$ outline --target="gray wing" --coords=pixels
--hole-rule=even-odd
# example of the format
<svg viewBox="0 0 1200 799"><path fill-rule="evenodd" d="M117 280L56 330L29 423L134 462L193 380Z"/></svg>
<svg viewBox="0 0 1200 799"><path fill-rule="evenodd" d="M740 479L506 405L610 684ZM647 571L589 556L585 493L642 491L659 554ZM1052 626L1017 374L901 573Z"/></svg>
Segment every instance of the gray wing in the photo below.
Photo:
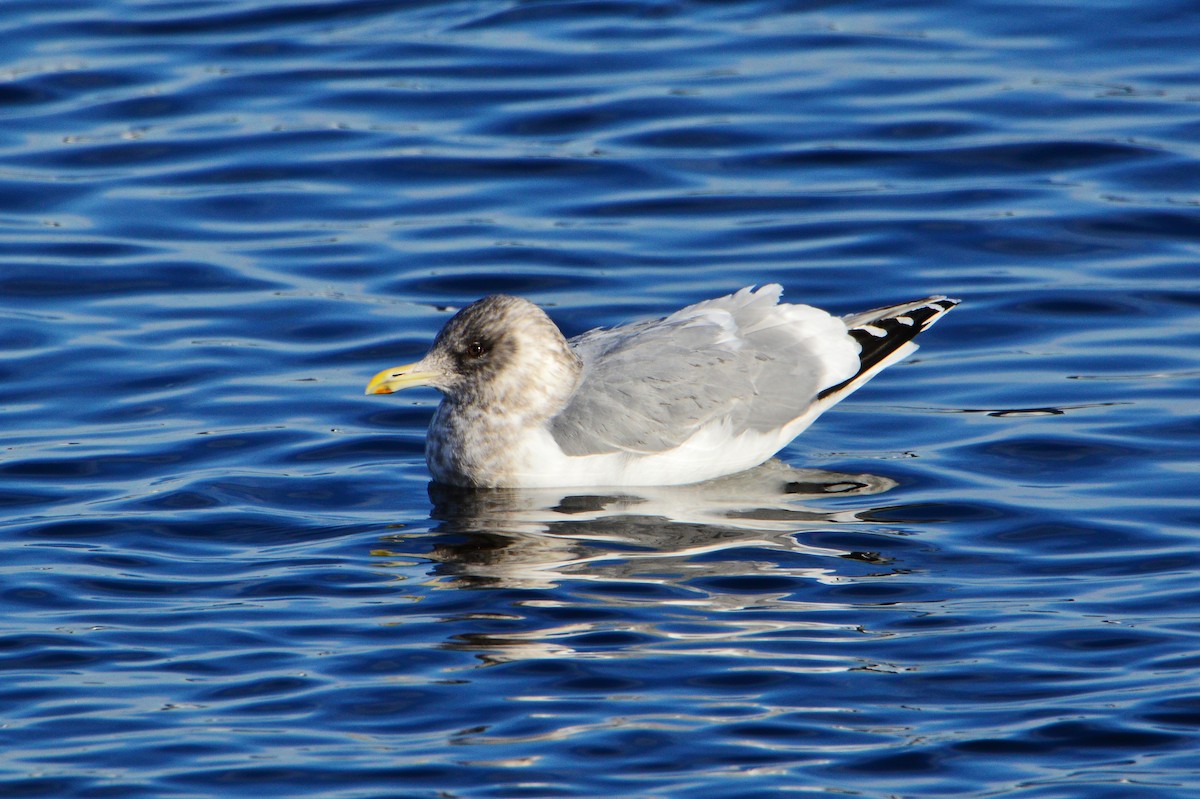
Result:
<svg viewBox="0 0 1200 799"><path fill-rule="evenodd" d="M777 430L804 413L822 389L853 376L858 366L858 347L843 321L809 306L777 305L781 287L770 285L690 306L664 319L584 334L569 342L585 364L579 386L566 407L549 424L555 440L568 456L616 452L655 453L676 447L708 423L728 424L730 433Z"/></svg>

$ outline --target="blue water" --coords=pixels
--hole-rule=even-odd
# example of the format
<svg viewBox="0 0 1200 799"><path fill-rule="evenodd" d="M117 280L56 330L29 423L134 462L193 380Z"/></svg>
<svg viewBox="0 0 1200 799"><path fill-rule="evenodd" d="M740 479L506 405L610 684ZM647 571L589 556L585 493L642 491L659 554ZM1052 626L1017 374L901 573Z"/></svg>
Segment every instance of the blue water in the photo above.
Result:
<svg viewBox="0 0 1200 799"><path fill-rule="evenodd" d="M1007 3L340 2L7 0L0 8L0 514L0 793L7 797L757 797L816 793L860 797L1179 797L1200 795L1200 88L1200 13L1193 2ZM924 337L924 347L823 418L755 480L702 491L464 493L430 487L421 448L436 395L361 396L373 372L421 354L452 309L492 291L515 292L543 304L568 334L659 313L748 284L781 281L788 297L843 313L941 292L965 301Z"/></svg>

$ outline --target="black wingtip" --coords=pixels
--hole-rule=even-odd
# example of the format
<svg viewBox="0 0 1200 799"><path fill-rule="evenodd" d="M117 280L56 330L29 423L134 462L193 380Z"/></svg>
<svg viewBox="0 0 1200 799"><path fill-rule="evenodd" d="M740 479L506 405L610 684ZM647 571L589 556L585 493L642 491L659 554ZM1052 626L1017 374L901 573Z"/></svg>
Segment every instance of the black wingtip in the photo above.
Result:
<svg viewBox="0 0 1200 799"><path fill-rule="evenodd" d="M914 302L879 309L854 316L857 321L847 332L860 344L860 368L851 378L825 389L818 394L818 399L824 399L840 392L850 385L861 382L863 377L873 372L890 356L936 322L944 314L960 303L960 300L938 295Z"/></svg>

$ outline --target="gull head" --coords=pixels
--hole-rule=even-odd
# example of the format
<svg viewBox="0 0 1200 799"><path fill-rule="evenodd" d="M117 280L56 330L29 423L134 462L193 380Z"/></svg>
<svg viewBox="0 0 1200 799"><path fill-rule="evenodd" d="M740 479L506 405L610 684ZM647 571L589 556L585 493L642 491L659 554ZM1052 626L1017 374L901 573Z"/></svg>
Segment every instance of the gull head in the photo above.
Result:
<svg viewBox="0 0 1200 799"><path fill-rule="evenodd" d="M577 385L582 365L557 327L539 307L523 299L504 295L490 295L460 310L443 326L427 355L417 362L380 371L367 385L366 394L384 394L420 386L434 387L455 405L485 407L490 410L525 417L546 418L561 409Z"/></svg>

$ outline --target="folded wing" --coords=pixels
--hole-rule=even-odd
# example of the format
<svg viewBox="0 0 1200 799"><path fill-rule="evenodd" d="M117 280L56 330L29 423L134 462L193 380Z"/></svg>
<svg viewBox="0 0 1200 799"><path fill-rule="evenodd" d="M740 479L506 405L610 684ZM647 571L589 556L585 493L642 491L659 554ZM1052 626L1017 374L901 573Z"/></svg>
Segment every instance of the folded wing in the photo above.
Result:
<svg viewBox="0 0 1200 799"><path fill-rule="evenodd" d="M689 306L661 320L586 333L570 342L585 364L580 385L566 407L549 423L555 440L568 456L620 452L650 454L674 448L703 428L720 423L733 437L745 431L775 432L806 413L825 389L853 380L860 370L859 347L843 320L810 306L778 304L781 286L769 285Z"/></svg>

